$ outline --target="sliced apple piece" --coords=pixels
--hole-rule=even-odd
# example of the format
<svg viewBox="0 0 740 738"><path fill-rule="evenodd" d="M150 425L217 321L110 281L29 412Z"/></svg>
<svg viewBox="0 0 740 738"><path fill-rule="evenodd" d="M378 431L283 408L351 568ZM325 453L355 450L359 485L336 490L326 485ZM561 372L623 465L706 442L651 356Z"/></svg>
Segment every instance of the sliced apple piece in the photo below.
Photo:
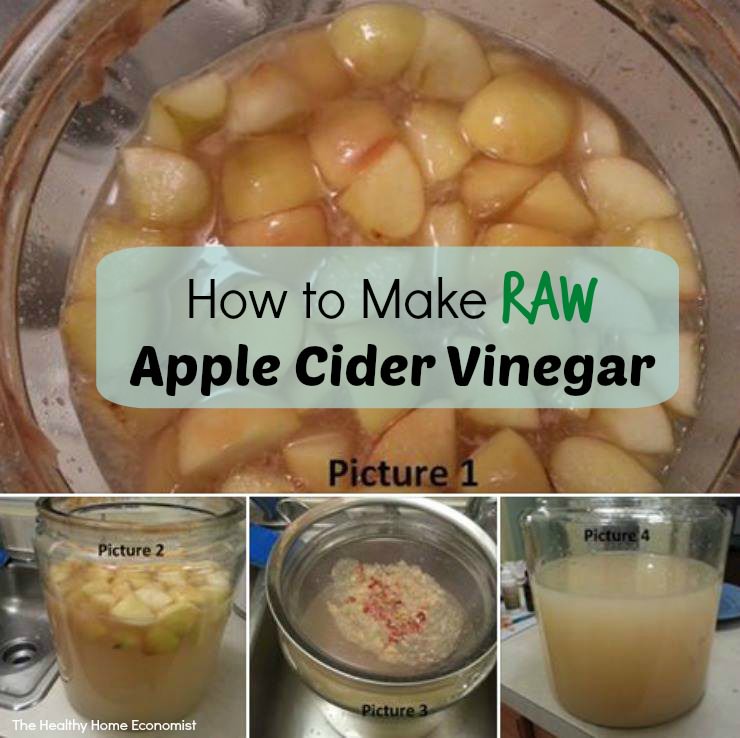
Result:
<svg viewBox="0 0 740 738"><path fill-rule="evenodd" d="M679 336L679 383L678 390L675 395L665 402L666 406L678 414L689 417L695 417L697 413L700 371L700 356L698 335L688 332L682 332Z"/></svg>
<svg viewBox="0 0 740 738"><path fill-rule="evenodd" d="M117 650L128 651L137 651L141 649L142 645L142 638L140 634L127 630L122 631L115 631L111 636L113 643L113 648Z"/></svg>
<svg viewBox="0 0 740 738"><path fill-rule="evenodd" d="M590 417L592 410L591 408L560 408L555 412L558 412L562 420L586 420Z"/></svg>
<svg viewBox="0 0 740 738"><path fill-rule="evenodd" d="M229 586L220 584L211 584L199 587L199 600L201 604L208 606L217 606L229 601L231 593Z"/></svg>
<svg viewBox="0 0 740 738"><path fill-rule="evenodd" d="M187 240L179 229L156 229L144 228L114 219L103 219L93 224L88 232L83 249L83 256L75 272L72 289L73 296L78 299L94 299L96 292L96 271L98 263L105 256L125 248L149 246L187 245Z"/></svg>
<svg viewBox="0 0 740 738"><path fill-rule="evenodd" d="M87 596L91 596L100 593L110 593L110 585L107 580L101 579L93 579L93 580L85 583L80 589L81 592Z"/></svg>
<svg viewBox="0 0 740 738"><path fill-rule="evenodd" d="M208 585L218 587L224 590L230 590L230 577L224 570L220 569L213 572L207 577L206 581Z"/></svg>
<svg viewBox="0 0 740 738"><path fill-rule="evenodd" d="M488 228L484 233L481 239L481 245L488 246L564 246L573 245L573 239L565 234L521 224L511 223L499 223Z"/></svg>
<svg viewBox="0 0 740 738"><path fill-rule="evenodd" d="M158 97L158 101L170 112L187 141L193 141L209 133L219 126L226 111L228 95L228 87L222 76L213 71L181 83L164 91Z"/></svg>
<svg viewBox="0 0 740 738"><path fill-rule="evenodd" d="M146 144L179 152L184 148L184 138L174 118L160 102L153 100L149 106L148 117L143 139Z"/></svg>
<svg viewBox="0 0 740 738"><path fill-rule="evenodd" d="M204 218L211 203L211 185L208 175L195 161L176 152L158 148L132 147L123 150L121 169L123 189L134 215L142 221L156 225L177 226L196 223Z"/></svg>
<svg viewBox="0 0 740 738"><path fill-rule="evenodd" d="M95 564L91 564L84 570L84 577L92 581L110 581L114 574L111 568L101 565Z"/></svg>
<svg viewBox="0 0 740 738"><path fill-rule="evenodd" d="M147 625L155 621L155 617L154 612L133 593L122 598L111 611L111 616L121 621L134 625Z"/></svg>
<svg viewBox="0 0 740 738"><path fill-rule="evenodd" d="M179 481L178 454L178 424L173 424L166 427L151 440L144 452L144 459L142 477L142 492L172 492Z"/></svg>
<svg viewBox="0 0 740 738"><path fill-rule="evenodd" d="M295 488L288 478L281 474L267 469L255 468L247 468L238 471L230 475L223 483L220 489L222 493L232 494L255 493L283 493L294 492Z"/></svg>
<svg viewBox="0 0 740 738"><path fill-rule="evenodd" d="M517 432L508 428L499 431L476 450L472 456L474 477L479 486L472 488L477 492L525 493L546 493L552 491L547 475L537 455L528 442Z"/></svg>
<svg viewBox="0 0 740 738"><path fill-rule="evenodd" d="M437 246L470 246L474 244L475 231L474 224L464 205L459 201L452 202L435 205L429 208L419 230L414 238L414 243L418 245Z"/></svg>
<svg viewBox="0 0 740 738"><path fill-rule="evenodd" d="M272 214L258 219L239 222L228 228L224 240L227 245L240 246L317 246L328 245L329 239L324 212L318 205L308 205L294 209Z"/></svg>
<svg viewBox="0 0 740 738"><path fill-rule="evenodd" d="M383 460L391 467L417 466L421 465L429 467L441 466L447 469L451 477L454 473L457 459L455 411L451 409L433 408L415 409L402 417L389 427L376 443L369 455L367 464L376 465ZM411 489L404 486L404 492Z"/></svg>
<svg viewBox="0 0 740 738"><path fill-rule="evenodd" d="M277 446L291 436L299 426L298 416L292 409L204 409L187 409L181 416L178 425L178 454L180 471L184 475L205 471L220 467L228 467L229 463L235 461L246 462L263 452Z"/></svg>
<svg viewBox="0 0 740 738"><path fill-rule="evenodd" d="M641 453L633 453L634 458L648 471L655 476L660 475L667 466L665 457Z"/></svg>
<svg viewBox="0 0 740 738"><path fill-rule="evenodd" d="M161 568L156 574L156 580L167 587L171 588L175 588L187 585L184 571L179 567L175 569Z"/></svg>
<svg viewBox="0 0 740 738"><path fill-rule="evenodd" d="M403 79L404 84L421 96L454 102L462 103L482 88L491 77L491 70L485 55L476 37L460 23L431 9L425 13L424 31Z"/></svg>
<svg viewBox="0 0 740 738"><path fill-rule="evenodd" d="M237 146L225 161L222 178L222 193L225 212L228 219L233 222L258 218L277 212L299 207L317 200L320 195L319 185L306 141L301 137L289 134L272 134L249 140Z"/></svg>
<svg viewBox="0 0 740 738"><path fill-rule="evenodd" d="M583 200L581 196L559 171L553 171L526 193L521 201L508 216L513 221L575 236L591 232L596 226L596 219Z"/></svg>
<svg viewBox="0 0 740 738"><path fill-rule="evenodd" d="M538 408L468 408L464 410L464 415L478 425L489 428L504 427L514 428L518 430L536 430L541 425Z"/></svg>
<svg viewBox="0 0 740 738"><path fill-rule="evenodd" d="M180 644L180 637L171 630L161 625L155 625L150 628L148 628L144 636L144 652L150 654L163 654L175 652Z"/></svg>
<svg viewBox="0 0 740 738"><path fill-rule="evenodd" d="M117 600L121 600L133 594L133 589L128 581L124 580L114 579L111 585L111 592Z"/></svg>
<svg viewBox="0 0 740 738"><path fill-rule="evenodd" d="M529 71L516 71L496 78L467 102L460 117L461 128L468 141L479 150L510 162L526 165L540 164L562 153L569 141L573 128L575 116L575 106L569 95L552 83Z"/></svg>
<svg viewBox="0 0 740 738"><path fill-rule="evenodd" d="M153 583L149 573L138 570L130 571L124 570L118 575L123 580L127 581L134 588L146 587Z"/></svg>
<svg viewBox="0 0 740 738"><path fill-rule="evenodd" d="M678 205L673 195L663 181L645 167L637 162L623 157L590 159L583 164L582 174L589 204L596 214L603 229L620 228L638 224L646 220L670 217L678 214Z"/></svg>
<svg viewBox="0 0 740 738"><path fill-rule="evenodd" d="M72 568L69 561L64 561L50 566L48 572L48 577L53 587L63 589L71 582Z"/></svg>
<svg viewBox="0 0 740 738"><path fill-rule="evenodd" d="M346 94L352 86L352 80L346 69L337 59L331 46L326 28L323 27L291 34L284 40L283 46L276 60L279 64L290 72L313 95L321 99L332 99Z"/></svg>
<svg viewBox="0 0 740 738"><path fill-rule="evenodd" d="M424 187L421 175L408 149L400 142L391 142L358 176L339 199L339 206L351 216L366 234L377 238L400 239L410 236L420 227L424 214Z"/></svg>
<svg viewBox="0 0 740 738"><path fill-rule="evenodd" d="M200 614L199 609L186 600L182 600L170 605L159 612L158 617L158 623L178 636L183 637L193 630L198 621Z"/></svg>
<svg viewBox="0 0 740 738"><path fill-rule="evenodd" d="M557 491L569 493L627 493L634 494L661 492L661 483L631 456L620 448L603 440L581 436L573 436L565 439L556 445L551 455L549 468L552 481Z"/></svg>
<svg viewBox="0 0 740 738"><path fill-rule="evenodd" d="M397 132L395 125L385 107L379 101L348 98L344 98L327 104L319 110L308 137L312 155L324 179L331 188L342 189L351 183L363 166L365 157L379 142L396 137Z"/></svg>
<svg viewBox="0 0 740 738"><path fill-rule="evenodd" d="M100 639L107 635L108 631L98 615L92 615L80 612L76 612L72 615L77 631L85 638L95 641Z"/></svg>
<svg viewBox="0 0 740 738"><path fill-rule="evenodd" d="M613 120L604 110L589 99L581 97L577 102L577 128L573 143L573 149L576 155L584 157L621 157L622 145L618 127Z"/></svg>
<svg viewBox="0 0 740 738"><path fill-rule="evenodd" d="M392 81L402 73L414 53L423 32L424 20L422 14L412 7L387 3L378 3L359 6L346 11L329 25L329 41L336 55L362 83L369 85L381 85Z"/></svg>
<svg viewBox="0 0 740 738"><path fill-rule="evenodd" d="M443 103L429 102L414 102L404 120L404 140L415 157L427 182L437 182L447 180L457 176L474 154L459 132L457 120L458 116L456 109Z"/></svg>
<svg viewBox="0 0 740 738"><path fill-rule="evenodd" d="M226 126L229 133L235 136L241 136L292 130L308 117L312 109L312 103L308 93L294 77L279 66L269 63L262 63L248 74L235 80L232 84Z"/></svg>
<svg viewBox="0 0 740 738"><path fill-rule="evenodd" d="M588 425L590 431L627 450L647 454L668 454L674 450L674 440L672 426L664 409L659 405L646 407L623 409L619 408L599 409L593 410Z"/></svg>
<svg viewBox="0 0 740 738"><path fill-rule="evenodd" d="M542 169L498 161L479 156L464 168L462 174L460 192L461 198L474 218L487 219L509 208L543 177Z"/></svg>
<svg viewBox="0 0 740 738"><path fill-rule="evenodd" d="M369 435L374 436L386 429L390 423L406 411L399 408L355 408L354 412L364 432Z"/></svg>
<svg viewBox="0 0 740 738"><path fill-rule="evenodd" d="M656 250L668 255L676 261L679 269L679 295L681 300L693 300L698 298L702 290L701 280L699 274L697 257L683 223L677 218L666 218L668 219L649 220L640 224L635 230L632 242L634 246Z"/></svg>
<svg viewBox="0 0 740 738"><path fill-rule="evenodd" d="M352 456L351 440L346 433L338 431L328 431L296 439L285 446L283 454L289 473L300 481L307 492L345 491L349 486L345 478L340 479L338 484L330 485L330 463L335 460L344 460L348 462Z"/></svg>
<svg viewBox="0 0 740 738"><path fill-rule="evenodd" d="M106 613L117 603L117 598L110 592L99 592L94 594L90 598L90 602L97 611L101 613Z"/></svg>
<svg viewBox="0 0 740 738"><path fill-rule="evenodd" d="M136 408L111 404L113 412L130 437L141 440L150 438L158 433L178 416L180 410L173 408Z"/></svg>
<svg viewBox="0 0 740 738"><path fill-rule="evenodd" d="M154 611L162 610L172 603L172 598L167 593L157 586L152 585L148 585L135 590L135 595L150 608Z"/></svg>
<svg viewBox="0 0 740 738"><path fill-rule="evenodd" d="M73 365L83 374L90 376L94 376L96 368L96 319L95 302L91 300L83 300L78 302L74 302L66 306L62 314L61 329L66 351Z"/></svg>

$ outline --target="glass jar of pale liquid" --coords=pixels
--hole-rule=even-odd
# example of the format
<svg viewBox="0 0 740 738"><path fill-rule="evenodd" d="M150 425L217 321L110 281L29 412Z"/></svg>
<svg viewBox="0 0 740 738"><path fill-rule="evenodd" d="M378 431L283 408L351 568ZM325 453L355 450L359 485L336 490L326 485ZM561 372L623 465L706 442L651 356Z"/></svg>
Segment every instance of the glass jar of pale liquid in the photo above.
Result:
<svg viewBox="0 0 740 738"><path fill-rule="evenodd" d="M216 670L222 634L231 613L232 596L244 562L244 504L240 499L223 497L57 497L40 499L35 545L62 679L70 705L83 717L112 722L178 721L192 712L205 695Z"/></svg>
<svg viewBox="0 0 740 738"><path fill-rule="evenodd" d="M547 670L556 698L569 713L588 722L611 727L642 727L666 722L693 708L703 696L714 631L730 526L729 514L711 501L685 498L624 498L603 497L548 500L521 518Z"/></svg>

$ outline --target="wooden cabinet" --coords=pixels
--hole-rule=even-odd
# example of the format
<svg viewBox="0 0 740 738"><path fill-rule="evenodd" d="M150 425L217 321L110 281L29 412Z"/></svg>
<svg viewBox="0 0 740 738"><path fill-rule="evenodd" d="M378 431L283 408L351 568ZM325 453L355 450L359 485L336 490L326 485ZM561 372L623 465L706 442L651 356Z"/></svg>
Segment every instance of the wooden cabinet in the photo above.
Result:
<svg viewBox="0 0 740 738"><path fill-rule="evenodd" d="M530 720L508 706L502 703L501 708L501 738L556 738L555 736L534 724Z"/></svg>

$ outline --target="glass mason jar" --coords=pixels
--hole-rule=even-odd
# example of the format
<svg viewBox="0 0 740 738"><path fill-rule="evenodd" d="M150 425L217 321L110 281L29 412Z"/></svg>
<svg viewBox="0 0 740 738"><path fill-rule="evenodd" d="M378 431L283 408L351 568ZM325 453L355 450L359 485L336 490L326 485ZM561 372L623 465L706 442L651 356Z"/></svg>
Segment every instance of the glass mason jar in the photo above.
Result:
<svg viewBox="0 0 740 738"><path fill-rule="evenodd" d="M243 501L221 497L207 498L89 497L85 498L44 498L39 501L35 545L61 673L70 705L83 717L109 721L170 721L180 719L192 711L201 700L215 670L221 637L230 613L233 590L244 564L245 534L241 524L246 514Z"/></svg>
<svg viewBox="0 0 740 738"><path fill-rule="evenodd" d="M611 727L641 727L667 722L694 707L702 698L713 637L731 523L729 514L711 501L694 498L626 498L602 497L540 500L538 508L522 517L525 546L547 669L555 696L567 711L588 722Z"/></svg>
<svg viewBox="0 0 740 738"><path fill-rule="evenodd" d="M303 21L313 22L365 0L310 0L209 2L164 0L44 0L23 24L20 3L17 24L6 54L0 56L0 209L4 213L0 230L0 489L15 492L98 492L109 488L98 462L116 449L91 449L71 399L70 382L59 332L59 317L66 284L89 215L115 166L117 152L141 125L150 98L158 88L209 63L242 44ZM447 10L501 38L516 41L562 65L563 70L586 83L636 128L675 187L695 233L708 290L702 359L705 366L700 409L666 482L666 489L689 492L737 489L737 480L727 480L737 454L740 389L736 379L740 348L737 235L740 231L738 149L740 75L732 32L732 4L709 0L527 0L497 4L485 0L418 0L417 4Z"/></svg>

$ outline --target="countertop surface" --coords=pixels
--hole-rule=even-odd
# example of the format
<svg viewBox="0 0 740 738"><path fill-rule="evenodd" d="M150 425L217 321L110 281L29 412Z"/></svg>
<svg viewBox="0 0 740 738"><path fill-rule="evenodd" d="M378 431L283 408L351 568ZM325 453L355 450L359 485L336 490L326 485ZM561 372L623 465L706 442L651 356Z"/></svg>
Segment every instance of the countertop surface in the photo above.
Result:
<svg viewBox="0 0 740 738"><path fill-rule="evenodd" d="M196 730L143 732L121 731L95 731L89 724L84 733L70 722L68 729L49 731L24 729L14 726L13 720L22 720L26 723L50 720L59 723L69 720L86 721L75 713L67 701L61 680L57 678L49 693L40 703L29 709L16 712L0 710L0 738L48 738L53 735L59 738L105 738L131 736L146 736L150 738L174 738L178 736L193 736L197 738L246 738L246 622L233 612L225 630L220 652L218 672L204 700L196 711L185 720L196 721Z"/></svg>
<svg viewBox="0 0 740 738"><path fill-rule="evenodd" d="M501 684L501 700L537 725L560 738L668 738L727 738L740 735L740 623L720 626L713 646L706 694L699 705L681 718L666 724L637 731L602 728L585 723L569 715L557 703L550 689L541 653L538 628L531 628L509 638L502 643L500 656Z"/></svg>

